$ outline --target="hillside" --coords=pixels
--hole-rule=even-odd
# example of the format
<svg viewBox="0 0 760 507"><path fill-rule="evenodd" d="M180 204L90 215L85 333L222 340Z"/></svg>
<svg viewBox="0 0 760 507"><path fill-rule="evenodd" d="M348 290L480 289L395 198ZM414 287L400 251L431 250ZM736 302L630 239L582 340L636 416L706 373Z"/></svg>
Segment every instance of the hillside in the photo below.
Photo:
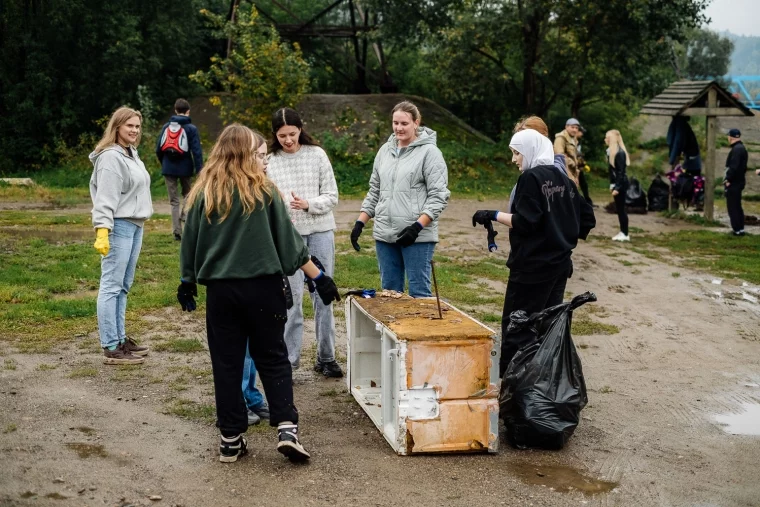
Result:
<svg viewBox="0 0 760 507"><path fill-rule="evenodd" d="M482 143L494 143L491 139L475 129L444 108L432 101L418 96L401 94L369 95L346 95L312 94L307 96L296 108L302 115L307 130L318 138L327 133L350 132L359 140L377 132L384 140L391 132L390 113L394 105L404 100L410 100L418 106L423 116L423 124L437 131L441 138L455 140L461 144ZM208 138L214 139L223 126L219 116L219 109L211 104L207 96L200 96L191 100L193 121Z"/></svg>

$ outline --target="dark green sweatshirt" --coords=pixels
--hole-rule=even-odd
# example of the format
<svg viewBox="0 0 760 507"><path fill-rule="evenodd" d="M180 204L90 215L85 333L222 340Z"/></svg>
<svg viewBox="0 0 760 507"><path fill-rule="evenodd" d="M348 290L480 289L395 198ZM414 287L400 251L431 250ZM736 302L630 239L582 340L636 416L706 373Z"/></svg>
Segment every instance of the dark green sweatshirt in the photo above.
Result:
<svg viewBox="0 0 760 507"><path fill-rule="evenodd" d="M211 280L234 279L247 279L275 274L291 276L310 259L308 248L293 225L277 188L272 184L272 199L268 205L259 204L249 216L245 216L237 192L233 197L230 213L224 221L219 224L216 212L212 214L210 224L205 215L205 199L201 195L188 212L182 238L180 254L181 276L184 281L205 284Z"/></svg>

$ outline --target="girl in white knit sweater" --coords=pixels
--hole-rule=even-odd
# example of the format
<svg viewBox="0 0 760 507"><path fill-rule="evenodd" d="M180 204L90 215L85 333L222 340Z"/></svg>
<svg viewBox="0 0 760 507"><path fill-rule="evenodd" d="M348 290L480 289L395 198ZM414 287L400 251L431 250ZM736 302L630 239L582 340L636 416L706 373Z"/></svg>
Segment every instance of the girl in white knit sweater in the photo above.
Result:
<svg viewBox="0 0 760 507"><path fill-rule="evenodd" d="M309 249L310 253L323 263L325 275L334 276L334 231L336 226L332 210L338 203L338 189L331 164L324 150L317 145L316 141L303 130L303 123L298 113L291 108L281 108L273 114L272 123L273 138L267 174L276 184L289 204L291 219ZM342 377L343 373L335 358L335 329L332 305L327 306L311 291L311 299L314 306L316 335L318 349L315 370L328 377ZM299 367L303 333L303 307L304 274L299 271L289 279L293 294L294 305L288 312L285 335L290 361L294 368Z"/></svg>

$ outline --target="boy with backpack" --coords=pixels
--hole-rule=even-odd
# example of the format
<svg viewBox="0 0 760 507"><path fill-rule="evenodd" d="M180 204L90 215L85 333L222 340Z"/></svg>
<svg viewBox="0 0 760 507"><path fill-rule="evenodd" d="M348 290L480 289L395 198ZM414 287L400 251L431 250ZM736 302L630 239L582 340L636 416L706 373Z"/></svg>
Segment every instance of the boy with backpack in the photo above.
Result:
<svg viewBox="0 0 760 507"><path fill-rule="evenodd" d="M192 176L199 173L203 165L203 159L199 133L196 127L191 123L190 112L190 103L186 100L181 98L176 100L174 108L175 113L163 127L157 141L156 154L162 166L162 174L165 179L171 207L173 233L176 241L181 241L182 224L185 220L185 214L181 212L178 188L181 184L181 192L183 200L190 190Z"/></svg>

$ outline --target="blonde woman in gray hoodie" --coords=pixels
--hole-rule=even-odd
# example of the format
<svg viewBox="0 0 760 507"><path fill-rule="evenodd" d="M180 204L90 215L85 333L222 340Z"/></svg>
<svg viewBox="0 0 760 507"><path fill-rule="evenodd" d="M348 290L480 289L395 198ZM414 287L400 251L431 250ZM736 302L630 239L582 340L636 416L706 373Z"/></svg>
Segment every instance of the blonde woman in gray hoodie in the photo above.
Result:
<svg viewBox="0 0 760 507"><path fill-rule="evenodd" d="M92 222L96 232L94 247L101 256L101 275L97 303L98 328L105 364L141 364L149 349L139 345L126 336L125 317L128 293L133 283L138 258L142 245L144 222L151 217L153 210L150 189L150 176L136 151L141 138L142 116L140 112L126 107L121 107L115 111L109 121L102 138L89 157L94 167L89 186L93 204Z"/></svg>

